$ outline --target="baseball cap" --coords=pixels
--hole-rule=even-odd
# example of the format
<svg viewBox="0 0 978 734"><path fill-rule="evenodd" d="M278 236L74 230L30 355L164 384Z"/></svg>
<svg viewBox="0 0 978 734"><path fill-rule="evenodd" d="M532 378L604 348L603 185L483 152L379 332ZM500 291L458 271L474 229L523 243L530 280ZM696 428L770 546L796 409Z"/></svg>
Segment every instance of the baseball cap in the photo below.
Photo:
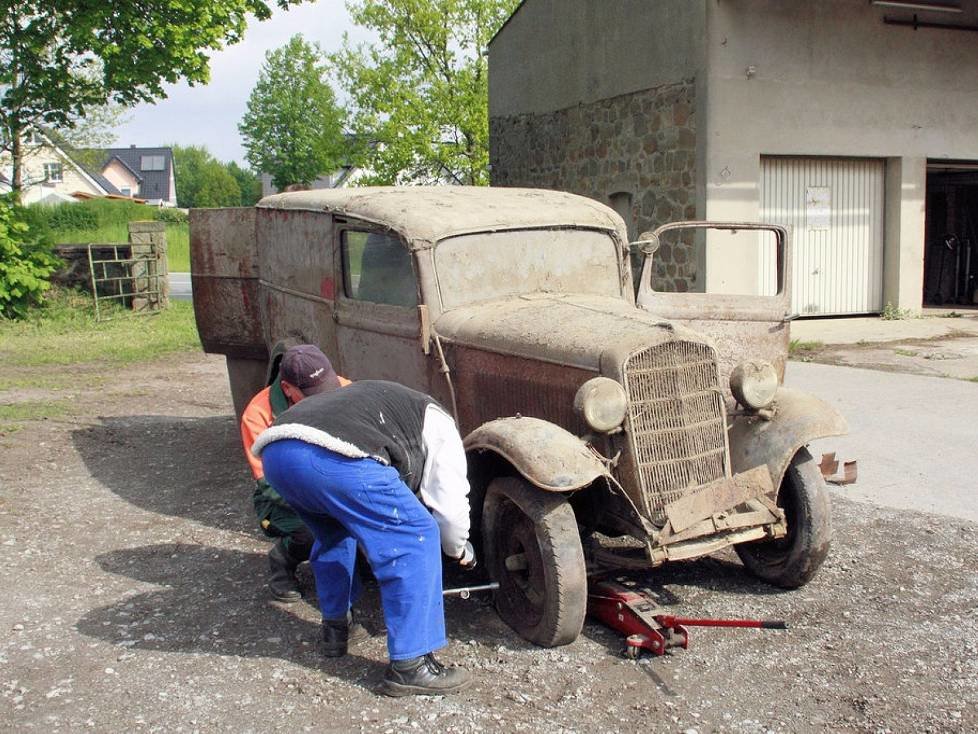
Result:
<svg viewBox="0 0 978 734"><path fill-rule="evenodd" d="M340 382L329 360L317 346L305 344L288 348L283 357L280 368L280 377L284 380L298 388L307 396L315 394L340 387Z"/></svg>

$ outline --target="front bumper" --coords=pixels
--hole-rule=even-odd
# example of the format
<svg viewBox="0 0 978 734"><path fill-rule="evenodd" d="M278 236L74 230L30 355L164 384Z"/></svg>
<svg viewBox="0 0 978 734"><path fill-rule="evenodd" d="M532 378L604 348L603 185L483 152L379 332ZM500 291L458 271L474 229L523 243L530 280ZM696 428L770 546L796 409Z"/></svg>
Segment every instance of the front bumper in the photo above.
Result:
<svg viewBox="0 0 978 734"><path fill-rule="evenodd" d="M661 531L654 533L649 539L647 548L650 561L654 566L669 561L699 557L738 543L767 538L771 539L783 537L787 531L783 510L777 506L775 490L767 466L759 466L747 471L714 481L666 505L665 510L667 521Z"/></svg>

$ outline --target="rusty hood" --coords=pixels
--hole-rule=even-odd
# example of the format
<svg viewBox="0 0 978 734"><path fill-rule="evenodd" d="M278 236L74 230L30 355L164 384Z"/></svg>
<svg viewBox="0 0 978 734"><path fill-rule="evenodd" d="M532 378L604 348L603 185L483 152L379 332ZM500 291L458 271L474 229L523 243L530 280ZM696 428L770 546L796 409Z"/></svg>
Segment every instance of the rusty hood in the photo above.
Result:
<svg viewBox="0 0 978 734"><path fill-rule="evenodd" d="M691 330L653 315L617 298L540 293L461 307L442 314L433 326L441 338L453 343L479 349L561 364L604 373L614 373L629 354L641 349L675 340L708 343L703 337Z"/></svg>

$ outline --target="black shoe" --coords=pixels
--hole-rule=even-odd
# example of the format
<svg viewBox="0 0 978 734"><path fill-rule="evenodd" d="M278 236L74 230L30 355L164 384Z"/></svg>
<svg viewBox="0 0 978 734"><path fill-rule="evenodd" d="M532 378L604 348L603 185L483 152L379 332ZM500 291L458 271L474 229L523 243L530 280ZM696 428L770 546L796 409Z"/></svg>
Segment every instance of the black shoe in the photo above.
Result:
<svg viewBox="0 0 978 734"><path fill-rule="evenodd" d="M392 661L385 671L382 691L388 696L422 695L445 695L463 690L472 682L468 672L459 668L448 668L437 661L432 652L423 656L407 660Z"/></svg>
<svg viewBox="0 0 978 734"><path fill-rule="evenodd" d="M271 594L275 599L284 603L293 603L301 600L302 596L295 573L298 564L293 560L285 549L283 541L279 540L272 548L268 555L270 570L268 584Z"/></svg>
<svg viewBox="0 0 978 734"><path fill-rule="evenodd" d="M327 657L340 657L346 655L349 647L358 645L370 636L368 631L355 620L351 611L346 620L328 620L324 619L322 624L323 654Z"/></svg>

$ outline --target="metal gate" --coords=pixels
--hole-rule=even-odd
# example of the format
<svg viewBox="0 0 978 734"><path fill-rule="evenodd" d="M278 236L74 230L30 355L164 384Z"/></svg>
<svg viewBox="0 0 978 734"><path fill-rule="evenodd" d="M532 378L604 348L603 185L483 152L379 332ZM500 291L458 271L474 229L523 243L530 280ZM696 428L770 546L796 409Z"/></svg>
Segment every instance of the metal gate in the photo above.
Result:
<svg viewBox="0 0 978 734"><path fill-rule="evenodd" d="M766 157L761 160L760 221L790 226L793 230L792 311L802 316L870 313L883 311L884 160L878 159L859 159ZM773 293L771 253L767 253L767 259L762 259L760 274L768 292Z"/></svg>
<svg viewBox="0 0 978 734"><path fill-rule="evenodd" d="M166 305L165 284L167 275L165 256L154 243L135 247L131 244L88 244L87 250L92 290L97 321L104 321L113 317L114 310L105 308L104 304L114 303L129 309L138 314L149 314L158 312Z"/></svg>

